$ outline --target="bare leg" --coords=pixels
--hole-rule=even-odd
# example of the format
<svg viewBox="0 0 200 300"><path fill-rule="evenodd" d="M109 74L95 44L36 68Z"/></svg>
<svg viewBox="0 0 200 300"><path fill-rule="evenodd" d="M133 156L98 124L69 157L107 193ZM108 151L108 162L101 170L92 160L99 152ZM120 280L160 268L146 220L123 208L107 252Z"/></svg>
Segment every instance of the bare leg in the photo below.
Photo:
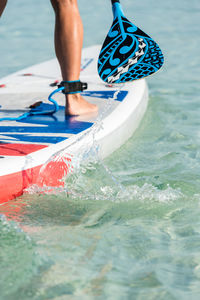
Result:
<svg viewBox="0 0 200 300"><path fill-rule="evenodd" d="M0 18L2 14L7 3L7 0L0 0Z"/></svg>
<svg viewBox="0 0 200 300"><path fill-rule="evenodd" d="M83 28L82 23L78 9L77 0L51 0L52 5L54 9L56 18L55 27L55 47L56 55L58 59L61 69L63 80L71 81L78 80L80 75L81 57L81 53L83 41ZM97 106L89 103L79 94L75 94L71 95L66 95L66 114L71 115L79 115L87 113L96 112L97 110Z"/></svg>

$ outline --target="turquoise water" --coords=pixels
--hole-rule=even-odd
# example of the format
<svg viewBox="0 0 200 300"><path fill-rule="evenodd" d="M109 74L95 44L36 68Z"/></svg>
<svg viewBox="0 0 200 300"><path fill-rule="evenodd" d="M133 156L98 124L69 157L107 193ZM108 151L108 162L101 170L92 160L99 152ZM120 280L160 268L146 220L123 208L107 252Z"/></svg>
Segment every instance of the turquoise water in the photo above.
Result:
<svg viewBox="0 0 200 300"><path fill-rule="evenodd" d="M138 2L127 0L124 4L124 10L129 18L158 41L165 55L165 66L158 74L148 79L150 94L149 106L142 122L135 135L122 147L103 162L97 161L83 167L66 182L67 193L63 192L52 195L27 194L1 207L0 230L0 299L133 299L200 299L200 293L200 128L199 46L200 2L196 0L189 1L183 0L159 2L149 1ZM48 1L35 0L27 4L25 0L10 1L6 12L0 22L0 54L1 60L0 77L27 66L53 57L53 13ZM94 2L79 0L85 31L85 46L102 42L111 22L111 13L109 1L98 0Z"/></svg>

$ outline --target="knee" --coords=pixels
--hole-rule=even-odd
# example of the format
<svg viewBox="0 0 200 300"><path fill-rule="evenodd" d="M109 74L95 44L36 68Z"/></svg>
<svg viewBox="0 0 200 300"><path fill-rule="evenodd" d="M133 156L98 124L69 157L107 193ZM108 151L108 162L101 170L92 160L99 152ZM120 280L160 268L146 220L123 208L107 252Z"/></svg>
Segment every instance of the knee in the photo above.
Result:
<svg viewBox="0 0 200 300"><path fill-rule="evenodd" d="M77 6L77 0L51 0L52 4L54 8L54 9L69 8L75 5Z"/></svg>

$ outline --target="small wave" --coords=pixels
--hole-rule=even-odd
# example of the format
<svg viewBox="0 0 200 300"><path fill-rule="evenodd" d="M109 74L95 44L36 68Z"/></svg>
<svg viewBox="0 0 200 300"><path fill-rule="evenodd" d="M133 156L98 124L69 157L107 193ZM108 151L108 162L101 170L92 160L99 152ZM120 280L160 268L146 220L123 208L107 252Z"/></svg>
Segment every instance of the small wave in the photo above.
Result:
<svg viewBox="0 0 200 300"><path fill-rule="evenodd" d="M61 193L71 198L78 198L82 200L113 201L117 203L124 202L137 201L144 202L148 201L150 203L154 202L165 203L170 203L184 197L184 195L180 189L174 189L168 184L165 185L165 189L161 189L151 184L146 183L142 186L136 184L127 186L123 185L120 181L107 166L104 162L100 160L94 162L90 162L79 164L79 166L66 176L64 186L62 187L52 187L33 185L26 189L26 192L30 194L40 193L45 194L52 194L57 195Z"/></svg>
<svg viewBox="0 0 200 300"><path fill-rule="evenodd" d="M174 189L168 184L166 189L162 190L161 190L150 184L146 183L141 187L140 187L136 185L131 186L127 188L128 192L132 195L132 199L136 199L143 202L149 201L147 202L153 202L166 203L173 202L185 196L183 194L179 189Z"/></svg>

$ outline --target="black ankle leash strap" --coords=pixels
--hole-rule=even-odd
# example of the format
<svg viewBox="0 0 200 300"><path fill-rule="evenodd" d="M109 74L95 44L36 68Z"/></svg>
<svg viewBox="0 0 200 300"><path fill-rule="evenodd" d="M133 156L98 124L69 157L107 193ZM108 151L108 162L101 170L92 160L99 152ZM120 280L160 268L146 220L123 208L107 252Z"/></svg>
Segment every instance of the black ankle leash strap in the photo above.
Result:
<svg viewBox="0 0 200 300"><path fill-rule="evenodd" d="M63 87L62 93L67 94L73 94L80 93L87 89L88 86L87 83L84 83L79 80L75 81L62 81L58 86L58 88L62 88Z"/></svg>

